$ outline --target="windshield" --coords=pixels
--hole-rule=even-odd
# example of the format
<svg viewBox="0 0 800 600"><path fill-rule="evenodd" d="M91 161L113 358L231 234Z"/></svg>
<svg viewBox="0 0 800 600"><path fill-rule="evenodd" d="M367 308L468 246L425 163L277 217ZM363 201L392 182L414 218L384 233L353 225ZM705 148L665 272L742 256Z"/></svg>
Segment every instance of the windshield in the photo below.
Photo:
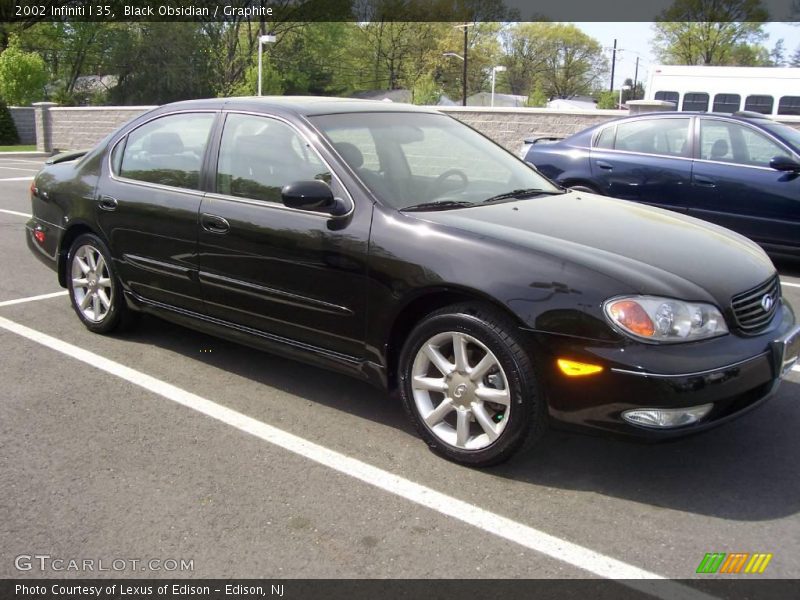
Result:
<svg viewBox="0 0 800 600"><path fill-rule="evenodd" d="M765 129L781 137L793 147L794 151L800 154L800 131L784 124L772 122L758 122Z"/></svg>
<svg viewBox="0 0 800 600"><path fill-rule="evenodd" d="M560 189L517 158L468 127L445 115L425 113L400 112L395 113L361 113L326 115L311 118L312 122L327 136L342 157L381 201L398 209L432 205L455 208L471 206L517 190L525 190L527 197L533 189L546 193L559 193Z"/></svg>

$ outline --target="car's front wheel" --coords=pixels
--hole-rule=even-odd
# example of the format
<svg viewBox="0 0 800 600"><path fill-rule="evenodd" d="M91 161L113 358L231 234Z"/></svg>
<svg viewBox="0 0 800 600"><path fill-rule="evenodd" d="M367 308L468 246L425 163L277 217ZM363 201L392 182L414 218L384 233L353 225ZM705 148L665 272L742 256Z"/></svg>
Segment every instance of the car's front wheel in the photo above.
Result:
<svg viewBox="0 0 800 600"><path fill-rule="evenodd" d="M434 451L447 458L465 465L483 467L499 463L506 460L528 442L533 442L544 434L546 415L543 399L538 389L530 356L522 344L516 326L502 314L487 307L466 304L446 308L429 315L410 334L400 358L399 370L401 395L406 409L420 434Z"/></svg>
<svg viewBox="0 0 800 600"><path fill-rule="evenodd" d="M131 323L134 316L128 308L123 297L120 283L113 269L110 253L103 242L94 234L85 234L78 237L73 243L68 253L67 264L67 283L72 306L82 323L90 330L96 333L107 333Z"/></svg>

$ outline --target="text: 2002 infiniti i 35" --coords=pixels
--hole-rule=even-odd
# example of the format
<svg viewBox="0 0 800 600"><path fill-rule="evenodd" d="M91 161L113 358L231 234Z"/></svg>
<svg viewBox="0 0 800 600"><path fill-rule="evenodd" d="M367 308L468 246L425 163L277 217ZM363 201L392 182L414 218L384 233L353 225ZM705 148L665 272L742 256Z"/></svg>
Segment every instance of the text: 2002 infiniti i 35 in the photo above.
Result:
<svg viewBox="0 0 800 600"><path fill-rule="evenodd" d="M90 152L56 156L35 178L26 241L35 254L56 270L80 320L92 331L104 333L130 323L137 312L150 313L209 333L341 371L399 391L409 415L431 449L469 466L495 464L541 436L548 421L655 439L696 432L732 418L765 400L797 358L800 334L772 263L757 245L725 229L667 211L560 188L514 156L465 125L432 110L374 102L311 98L241 98L184 102L160 107L121 127Z"/></svg>

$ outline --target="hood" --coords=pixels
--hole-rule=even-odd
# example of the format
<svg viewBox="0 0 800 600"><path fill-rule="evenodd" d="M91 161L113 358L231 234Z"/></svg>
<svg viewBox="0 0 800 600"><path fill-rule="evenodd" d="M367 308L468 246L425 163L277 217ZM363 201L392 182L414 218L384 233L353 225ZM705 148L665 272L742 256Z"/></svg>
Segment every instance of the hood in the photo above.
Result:
<svg viewBox="0 0 800 600"><path fill-rule="evenodd" d="M691 301L714 301L725 307L732 296L760 284L775 274L774 266L760 247L748 239L727 229L680 214L635 203L581 192L569 192L561 195L546 196L457 210L420 213L414 215L429 221L508 243L589 268L619 281L639 293L668 296Z"/></svg>

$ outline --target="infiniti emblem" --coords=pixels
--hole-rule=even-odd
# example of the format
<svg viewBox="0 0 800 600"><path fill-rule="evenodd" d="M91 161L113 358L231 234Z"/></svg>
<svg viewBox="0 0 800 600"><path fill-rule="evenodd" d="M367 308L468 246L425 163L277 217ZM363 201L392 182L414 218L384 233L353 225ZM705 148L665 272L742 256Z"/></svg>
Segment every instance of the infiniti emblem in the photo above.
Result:
<svg viewBox="0 0 800 600"><path fill-rule="evenodd" d="M467 389L467 388L466 384L461 383L463 384L458 385L454 391L453 393L454 397L459 399L463 396Z"/></svg>
<svg viewBox="0 0 800 600"><path fill-rule="evenodd" d="M774 300L770 294L765 294L761 300L761 306L765 312L769 312L773 305Z"/></svg>

